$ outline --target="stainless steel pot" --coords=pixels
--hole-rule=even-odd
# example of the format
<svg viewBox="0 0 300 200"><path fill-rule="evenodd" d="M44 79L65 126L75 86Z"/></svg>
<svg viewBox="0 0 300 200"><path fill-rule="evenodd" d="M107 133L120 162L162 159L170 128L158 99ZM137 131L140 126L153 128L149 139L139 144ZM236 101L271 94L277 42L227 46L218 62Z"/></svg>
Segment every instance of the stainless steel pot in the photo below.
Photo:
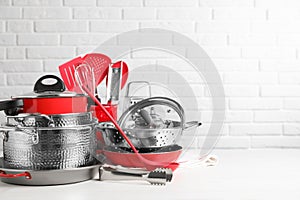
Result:
<svg viewBox="0 0 300 200"><path fill-rule="evenodd" d="M54 115L47 115L36 113L37 114L26 113L22 113L18 115L14 116L6 116L6 125L8 126L12 126L33 127L71 127L81 125L89 124L93 122L92 113L90 112L84 112L82 113L73 113Z"/></svg>
<svg viewBox="0 0 300 200"><path fill-rule="evenodd" d="M84 125L69 127L22 127L18 126L14 127L1 127L0 129L4 138L3 141L4 166L8 168L22 169L39 170L61 169L74 168L87 165L93 161L92 153L93 151L93 145L94 129L96 122Z"/></svg>

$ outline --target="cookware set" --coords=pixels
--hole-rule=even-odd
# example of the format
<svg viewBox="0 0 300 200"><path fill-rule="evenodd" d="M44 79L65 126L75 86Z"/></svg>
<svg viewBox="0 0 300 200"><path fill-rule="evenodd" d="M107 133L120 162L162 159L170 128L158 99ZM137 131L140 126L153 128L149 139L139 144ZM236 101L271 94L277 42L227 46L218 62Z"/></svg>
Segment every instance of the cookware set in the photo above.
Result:
<svg viewBox="0 0 300 200"><path fill-rule="evenodd" d="M91 53L82 57L78 57L59 66L59 70L63 80L53 75L46 75L38 79L35 84L32 93L12 97L8 100L0 101L0 110L4 110L7 116L5 124L0 127L0 135L3 140L3 158L0 158L0 177L3 182L24 185L51 185L73 183L91 179L99 172L100 181L107 179L105 174L111 174L116 179L129 178L133 173L135 178L148 181L152 184L164 184L171 180L172 171L168 167L175 170L176 162L184 148L178 144L186 130L196 129L200 125L198 121L186 122L184 110L178 102L166 97L152 97L150 84L144 81L128 82L122 115L118 116L117 112L120 99L120 91L126 84L128 77L128 65L122 61L111 63L111 59L104 54ZM148 86L149 96L129 96L129 91L133 84ZM107 92L106 98L97 96L97 86L106 78Z"/></svg>

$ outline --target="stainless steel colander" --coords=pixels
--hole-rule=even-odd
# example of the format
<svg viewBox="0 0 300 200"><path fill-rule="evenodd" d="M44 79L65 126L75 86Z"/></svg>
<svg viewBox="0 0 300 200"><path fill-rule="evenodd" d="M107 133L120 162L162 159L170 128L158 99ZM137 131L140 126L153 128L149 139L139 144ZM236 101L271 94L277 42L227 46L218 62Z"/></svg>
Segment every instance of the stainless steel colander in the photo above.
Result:
<svg viewBox="0 0 300 200"><path fill-rule="evenodd" d="M124 133L125 132L132 143L136 148L151 148L153 149L172 145L177 144L180 139L183 132L189 129L199 127L200 123L196 121L192 121L185 123L184 128L177 126L172 128L154 129L124 129ZM125 147L129 147L127 143L112 123L107 122L103 122L98 125L103 139L106 146ZM179 124L179 122L172 122L176 124ZM147 137L144 136L147 135Z"/></svg>
<svg viewBox="0 0 300 200"><path fill-rule="evenodd" d="M175 101L171 99L163 97L153 97L151 98L145 99L133 105L126 110L120 118L119 123L122 128L135 147L140 148L154 148L167 146L175 144L180 140L183 131L189 128L196 127L200 124L197 122L191 122L185 123L185 118L183 108ZM101 131L104 142L107 146L128 147L127 143L111 123L102 123L97 126Z"/></svg>

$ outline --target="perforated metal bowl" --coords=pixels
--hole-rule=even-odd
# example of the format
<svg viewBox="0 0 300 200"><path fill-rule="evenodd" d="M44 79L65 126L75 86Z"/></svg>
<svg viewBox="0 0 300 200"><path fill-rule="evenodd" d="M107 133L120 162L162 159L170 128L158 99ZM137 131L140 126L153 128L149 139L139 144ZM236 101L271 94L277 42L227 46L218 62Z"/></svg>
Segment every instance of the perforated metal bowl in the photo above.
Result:
<svg viewBox="0 0 300 200"><path fill-rule="evenodd" d="M186 130L197 127L202 124L196 121L186 122L183 129L179 126L171 128L160 129L155 131L151 129L124 129L125 133L132 143L136 148L158 148L173 145L178 143L181 137L182 133ZM103 142L105 146L126 147L130 147L125 140L112 123L107 122L103 122L98 125L98 129L101 133L101 137L104 141ZM179 122L172 122L175 124L179 124ZM143 134L148 136L143 138Z"/></svg>
<svg viewBox="0 0 300 200"><path fill-rule="evenodd" d="M121 127L136 148L154 148L167 146L176 144L180 140L183 130L189 128L196 127L200 124L197 122L191 122L185 123L184 111L180 104L171 99L163 97L153 97L151 98L145 99L133 105L126 110L120 118L119 123ZM104 142L106 146L130 147L127 143L115 128L112 123L102 123L97 126L101 131ZM158 107L162 106L160 114L152 112L154 110L160 108ZM171 117L173 117L174 121Z"/></svg>

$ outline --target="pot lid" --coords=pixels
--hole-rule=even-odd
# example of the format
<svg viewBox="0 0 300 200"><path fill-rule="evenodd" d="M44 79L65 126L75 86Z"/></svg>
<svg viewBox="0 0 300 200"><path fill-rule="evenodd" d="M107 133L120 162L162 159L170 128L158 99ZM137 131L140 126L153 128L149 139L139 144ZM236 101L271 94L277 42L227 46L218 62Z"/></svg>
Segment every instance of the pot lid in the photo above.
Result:
<svg viewBox="0 0 300 200"><path fill-rule="evenodd" d="M54 75L45 75L38 79L34 86L33 92L32 92L17 96L12 96L12 98L49 98L68 97L79 97L86 96L83 94L78 94L74 92L69 91L65 91L66 89L64 82L58 77ZM54 83L46 84L45 81L47 80L51 80L51 79L55 81Z"/></svg>
<svg viewBox="0 0 300 200"><path fill-rule="evenodd" d="M185 117L183 109L179 103L169 98L165 97L152 97L143 100L129 107L122 115L119 120L120 127L126 129L136 128L151 129L160 129L163 127L169 127L173 125L169 123L176 121L180 123L181 128L185 122Z"/></svg>

